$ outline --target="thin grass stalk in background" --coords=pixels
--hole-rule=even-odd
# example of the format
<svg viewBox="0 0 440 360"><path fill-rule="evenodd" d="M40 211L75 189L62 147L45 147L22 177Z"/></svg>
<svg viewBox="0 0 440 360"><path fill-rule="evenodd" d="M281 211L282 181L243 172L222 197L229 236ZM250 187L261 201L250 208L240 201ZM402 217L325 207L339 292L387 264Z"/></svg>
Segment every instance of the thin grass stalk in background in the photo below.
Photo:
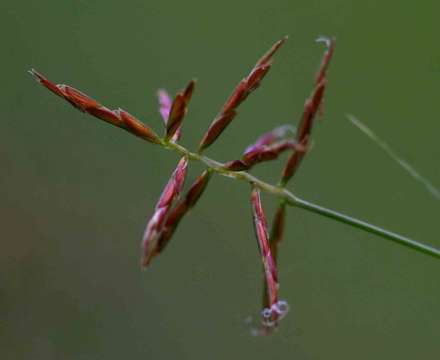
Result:
<svg viewBox="0 0 440 360"><path fill-rule="evenodd" d="M356 117L350 114L347 114L347 117L351 122L354 125L360 130L381 148L389 157L395 161L411 176L418 182L425 187L425 188L432 196L438 200L440 200L440 190L431 183L428 179L423 176L411 165L405 160L396 153L391 147L374 132Z"/></svg>

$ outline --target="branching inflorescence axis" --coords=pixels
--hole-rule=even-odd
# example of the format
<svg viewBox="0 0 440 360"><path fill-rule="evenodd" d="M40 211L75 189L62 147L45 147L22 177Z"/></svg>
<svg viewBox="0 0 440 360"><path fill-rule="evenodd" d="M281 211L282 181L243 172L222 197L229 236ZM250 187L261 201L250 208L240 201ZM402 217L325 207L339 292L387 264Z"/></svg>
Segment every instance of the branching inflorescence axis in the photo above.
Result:
<svg viewBox="0 0 440 360"><path fill-rule="evenodd" d="M127 111L120 109L113 110L101 104L87 95L67 85L54 84L35 70L30 70L31 74L46 88L67 101L79 110L118 127L148 142L179 153L181 158L158 200L146 227L142 241L142 252L141 267L145 268L149 266L153 258L160 254L168 244L181 220L196 204L206 189L213 174L218 174L249 183L251 187L251 203L254 228L263 266L264 279L263 300L260 329L254 330L256 334L268 334L277 328L279 322L288 312L288 302L279 299L279 287L277 269L277 257L285 226L286 206L292 206L301 208L380 236L384 238L436 257L440 259L440 251L434 248L354 218L303 200L291 193L286 187L300 167L301 163L310 149L311 137L316 117L323 114L323 100L327 85L327 71L335 49L335 40L322 37L317 40L324 43L326 47L319 69L316 75L311 95L306 99L302 116L295 135L292 131L293 124L283 125L261 136L252 144L247 147L240 158L223 163L213 160L203 154L210 147L237 116L239 106L254 91L260 86L263 79L272 67L274 54L288 41L286 36L273 45L258 61L249 74L239 82L205 133L196 152L192 152L178 143L182 133L182 127L196 83L193 79L172 99L165 90L158 90L159 112L165 125L165 133L162 137ZM273 185L263 181L250 174L249 170L261 163L275 160L283 152L290 153L281 173L279 184ZM269 232L265 213L260 198L261 190L278 197L280 201L272 222L272 228ZM206 168L196 179L184 194L183 190L189 161L198 161L204 164Z"/></svg>

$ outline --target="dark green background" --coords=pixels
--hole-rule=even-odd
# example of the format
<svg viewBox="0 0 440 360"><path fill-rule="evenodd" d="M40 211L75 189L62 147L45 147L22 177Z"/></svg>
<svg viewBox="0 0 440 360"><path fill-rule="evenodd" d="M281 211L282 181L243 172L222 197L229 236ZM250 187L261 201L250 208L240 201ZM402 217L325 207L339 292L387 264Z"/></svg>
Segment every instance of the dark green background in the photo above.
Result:
<svg viewBox="0 0 440 360"><path fill-rule="evenodd" d="M325 118L315 131L315 147L290 188L306 199L350 214L438 247L439 203L346 120L345 113L353 113L364 121L436 184L440 184L438 135L439 129L440 48L438 43L440 2L436 1L223 1L3 0L1 7L2 67L0 144L0 209L1 233L0 268L0 358L5 359L311 359L439 359L440 261L339 224L293 208L288 214L288 227L280 259L281 294L293 308L274 337L252 338L244 320L259 313L261 288L261 266L251 224L248 186L217 176L193 213L184 220L170 246L148 271L139 272L140 240L146 221L178 158L77 111L36 84L26 71L33 66L55 81L77 87L111 107L124 107L159 131L162 125L157 110L155 91L162 86L174 93L193 77L200 79L184 127L183 143L193 149L232 89L274 41L289 33L290 39L263 85L240 109L240 115L208 153L222 162L234 158L260 134L282 123L297 121L324 48L313 41L320 34L337 36L337 50L329 75ZM255 173L268 181L276 182L282 163L262 165ZM270 215L277 201L266 195L262 199ZM190 164L190 182L201 171L199 164Z"/></svg>

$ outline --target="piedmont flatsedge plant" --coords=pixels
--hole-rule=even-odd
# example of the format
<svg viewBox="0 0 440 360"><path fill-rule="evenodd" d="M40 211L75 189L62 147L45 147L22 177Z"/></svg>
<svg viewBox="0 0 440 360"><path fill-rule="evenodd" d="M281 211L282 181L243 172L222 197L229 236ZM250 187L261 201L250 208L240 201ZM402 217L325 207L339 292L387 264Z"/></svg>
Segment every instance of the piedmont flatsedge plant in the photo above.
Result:
<svg viewBox="0 0 440 360"><path fill-rule="evenodd" d="M87 95L67 85L54 84L36 70L29 70L36 80L49 90L62 98L79 110L118 127L152 144L178 153L181 158L159 198L146 227L142 241L142 251L141 264L142 268L148 267L153 259L162 252L169 243L180 222L196 204L206 189L213 175L223 175L233 180L247 182L250 186L250 199L255 233L262 261L264 278L261 320L257 328L253 329L254 334L264 335L272 333L289 310L288 302L279 299L279 287L277 271L278 253L286 222L286 212L288 207L300 208L343 223L440 259L440 250L352 217L312 203L298 197L287 189L287 185L297 172L310 149L312 131L317 115L323 116L323 100L327 85L327 73L335 48L335 40L322 37L316 41L325 43L326 48L315 79L311 95L306 99L302 117L295 132L293 124L283 125L261 136L252 144L247 147L240 158L223 163L214 160L204 155L205 151L211 146L236 117L239 106L255 90L260 86L263 79L272 67L274 54L285 44L287 36L277 42L259 60L247 76L239 82L200 141L197 151L191 151L178 143L182 133L182 127L196 83L193 79L187 86L172 99L165 90L158 90L159 111L165 126L165 131L162 137L127 111L120 109L113 110L101 104ZM250 169L264 162L276 160L283 151L289 153L288 159L281 172L279 184L270 184L250 174ZM279 198L279 205L274 215L270 233L260 196L261 191L265 192ZM187 192L182 194L189 161L200 161L206 168L190 186Z"/></svg>

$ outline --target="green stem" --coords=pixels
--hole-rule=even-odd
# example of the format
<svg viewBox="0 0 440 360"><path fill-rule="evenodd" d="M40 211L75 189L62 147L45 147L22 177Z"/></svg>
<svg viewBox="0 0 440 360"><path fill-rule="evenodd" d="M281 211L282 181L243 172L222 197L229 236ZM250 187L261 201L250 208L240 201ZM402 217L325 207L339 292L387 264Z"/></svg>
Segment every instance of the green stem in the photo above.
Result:
<svg viewBox="0 0 440 360"><path fill-rule="evenodd" d="M281 186L277 186L267 183L244 171L232 171L224 168L224 164L197 153L192 152L180 145L172 142L165 142L161 144L169 149L186 156L191 160L199 161L205 164L209 169L222 175L231 178L244 181L253 185L268 193L276 196L291 206L300 208L337 221L378 236L440 259L440 250L416 241L401 235L338 212L320 206L299 198L288 190Z"/></svg>
<svg viewBox="0 0 440 360"><path fill-rule="evenodd" d="M440 259L440 250L430 246L421 243L406 237L360 220L332 210L320 206L298 198L296 196L296 201L290 205L292 205L334 220L382 237L382 238L393 241L400 244Z"/></svg>

